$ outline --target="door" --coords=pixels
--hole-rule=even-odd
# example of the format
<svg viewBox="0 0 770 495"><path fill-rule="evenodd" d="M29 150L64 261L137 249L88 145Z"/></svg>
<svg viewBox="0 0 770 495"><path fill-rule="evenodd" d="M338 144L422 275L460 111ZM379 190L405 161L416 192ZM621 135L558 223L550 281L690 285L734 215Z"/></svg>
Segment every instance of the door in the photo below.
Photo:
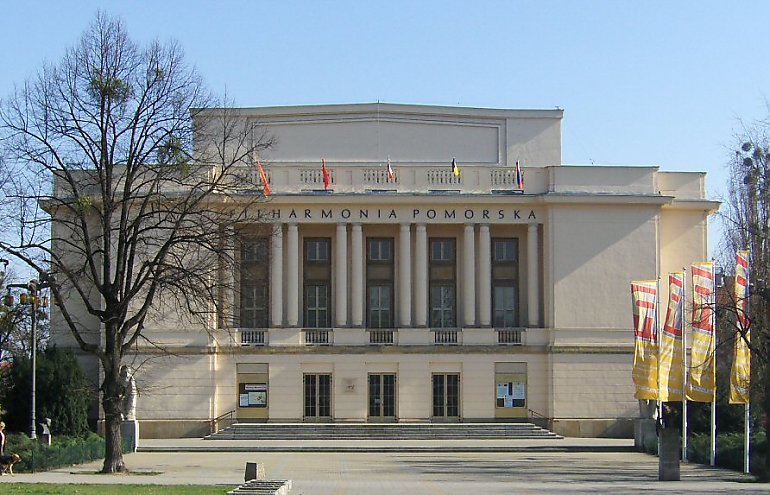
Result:
<svg viewBox="0 0 770 495"><path fill-rule="evenodd" d="M331 419L331 374L304 374L304 418L310 420L316 420Z"/></svg>
<svg viewBox="0 0 770 495"><path fill-rule="evenodd" d="M395 410L395 388L396 378L395 374L370 374L368 382L368 394L369 398L368 407L368 412L369 420L380 421L395 421L396 417Z"/></svg>
<svg viewBox="0 0 770 495"><path fill-rule="evenodd" d="M447 421L459 420L460 415L459 398L460 374L432 374L432 418L435 420L449 420Z"/></svg>

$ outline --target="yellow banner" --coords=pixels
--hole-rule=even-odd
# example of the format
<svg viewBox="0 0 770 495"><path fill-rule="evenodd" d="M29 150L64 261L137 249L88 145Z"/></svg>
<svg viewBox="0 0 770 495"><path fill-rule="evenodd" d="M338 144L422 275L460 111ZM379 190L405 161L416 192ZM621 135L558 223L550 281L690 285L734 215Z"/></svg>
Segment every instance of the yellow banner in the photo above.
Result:
<svg viewBox="0 0 770 495"><path fill-rule="evenodd" d="M631 286L635 340L635 349L632 376L636 388L635 399L657 400L658 396L657 321L657 281L639 281L631 283Z"/></svg>
<svg viewBox="0 0 770 495"><path fill-rule="evenodd" d="M660 401L682 401L684 388L683 369L683 336L684 273L678 272L669 274L669 299L666 316L660 341L659 371Z"/></svg>
<svg viewBox="0 0 770 495"><path fill-rule="evenodd" d="M714 307L714 271L712 262L705 262L691 265L693 290L692 307L692 336L691 360L686 391L686 399L697 402L712 402L715 397L715 376Z"/></svg>
<svg viewBox="0 0 770 495"><path fill-rule="evenodd" d="M729 403L734 404L749 404L750 372L750 350L748 346L750 339L750 322L748 314L749 280L749 251L742 250L737 252L736 259L735 285L736 319L737 330L735 337L735 348L730 380L730 396Z"/></svg>

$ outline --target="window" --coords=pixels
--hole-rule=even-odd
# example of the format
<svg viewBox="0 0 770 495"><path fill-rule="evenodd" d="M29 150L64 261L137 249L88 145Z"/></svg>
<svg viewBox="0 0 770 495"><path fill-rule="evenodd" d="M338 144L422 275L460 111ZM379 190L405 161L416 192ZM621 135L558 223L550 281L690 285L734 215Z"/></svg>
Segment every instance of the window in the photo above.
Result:
<svg viewBox="0 0 770 495"><path fill-rule="evenodd" d="M305 239L304 274L304 328L329 328L331 324L331 264L329 256L330 250L330 239L324 238L320 239Z"/></svg>
<svg viewBox="0 0 770 495"><path fill-rule="evenodd" d="M511 328L519 325L518 302L518 239L512 238L497 238L492 240L493 245L492 260L492 299L493 323L495 328Z"/></svg>
<svg viewBox="0 0 770 495"><path fill-rule="evenodd" d="M394 300L393 296L394 286L393 238L380 239L371 237L367 242L367 328L393 328L394 322Z"/></svg>
<svg viewBox="0 0 770 495"><path fill-rule="evenodd" d="M239 271L240 283L239 318L239 328L267 328L269 324L269 243L267 238L246 238L240 240L240 267Z"/></svg>
<svg viewBox="0 0 770 495"><path fill-rule="evenodd" d="M455 239L430 239L430 267L429 271L430 327L435 328L456 328L456 271L455 248Z"/></svg>

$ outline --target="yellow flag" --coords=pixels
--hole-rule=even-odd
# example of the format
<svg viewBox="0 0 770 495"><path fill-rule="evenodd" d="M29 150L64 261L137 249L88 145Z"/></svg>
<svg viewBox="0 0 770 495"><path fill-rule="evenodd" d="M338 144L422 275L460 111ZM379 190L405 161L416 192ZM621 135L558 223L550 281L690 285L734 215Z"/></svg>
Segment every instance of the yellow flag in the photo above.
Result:
<svg viewBox="0 0 770 495"><path fill-rule="evenodd" d="M691 362L686 392L686 399L697 402L712 402L715 397L715 375L714 308L714 269L711 261L691 265L693 290L692 307L692 332L693 338L691 352Z"/></svg>
<svg viewBox="0 0 770 495"><path fill-rule="evenodd" d="M632 376L636 388L635 399L657 400L658 396L657 319L657 281L638 281L631 284L635 340L634 362Z"/></svg>
<svg viewBox="0 0 770 495"><path fill-rule="evenodd" d="M684 272L669 273L669 301L660 341L659 371L660 401L682 401L684 385L683 376L683 338Z"/></svg>
<svg viewBox="0 0 770 495"><path fill-rule="evenodd" d="M750 341L748 309L749 285L749 270L748 265L749 255L748 251L742 250L737 252L736 259L735 285L736 317L737 329L735 339L735 349L730 382L730 396L729 403L734 404L749 404L750 372L750 351L748 345Z"/></svg>

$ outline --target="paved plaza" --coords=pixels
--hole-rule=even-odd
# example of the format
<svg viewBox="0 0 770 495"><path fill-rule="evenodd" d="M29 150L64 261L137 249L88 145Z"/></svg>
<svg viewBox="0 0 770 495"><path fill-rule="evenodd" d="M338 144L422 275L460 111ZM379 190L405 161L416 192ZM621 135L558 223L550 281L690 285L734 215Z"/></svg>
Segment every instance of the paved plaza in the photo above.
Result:
<svg viewBox="0 0 770 495"><path fill-rule="evenodd" d="M238 485L242 481L246 461L264 463L268 479L292 479L291 495L327 495L360 494L366 495L429 494L463 495L472 494L544 494L568 492L572 495L604 493L613 494L632 494L653 491L657 494L702 493L770 493L770 484L760 484L739 473L683 463L681 482L657 482L657 458L634 452L610 451L617 443L593 440L582 443L565 439L562 449L545 449L537 444L521 442L519 451L501 452L462 452L457 442L446 445L456 452L402 452L391 448L381 452L280 452L280 447L267 445L267 451L239 452L226 451L230 445L196 440L144 442L147 448L161 451L141 452L126 455L126 462L133 473L128 475L105 476L94 474L102 463L96 462L44 473L26 474L0 478L0 482L179 484L212 485L212 494L221 493ZM196 449L221 448L218 452L195 452ZM182 452L163 452L167 448L179 448ZM247 449L250 443L239 444Z"/></svg>

